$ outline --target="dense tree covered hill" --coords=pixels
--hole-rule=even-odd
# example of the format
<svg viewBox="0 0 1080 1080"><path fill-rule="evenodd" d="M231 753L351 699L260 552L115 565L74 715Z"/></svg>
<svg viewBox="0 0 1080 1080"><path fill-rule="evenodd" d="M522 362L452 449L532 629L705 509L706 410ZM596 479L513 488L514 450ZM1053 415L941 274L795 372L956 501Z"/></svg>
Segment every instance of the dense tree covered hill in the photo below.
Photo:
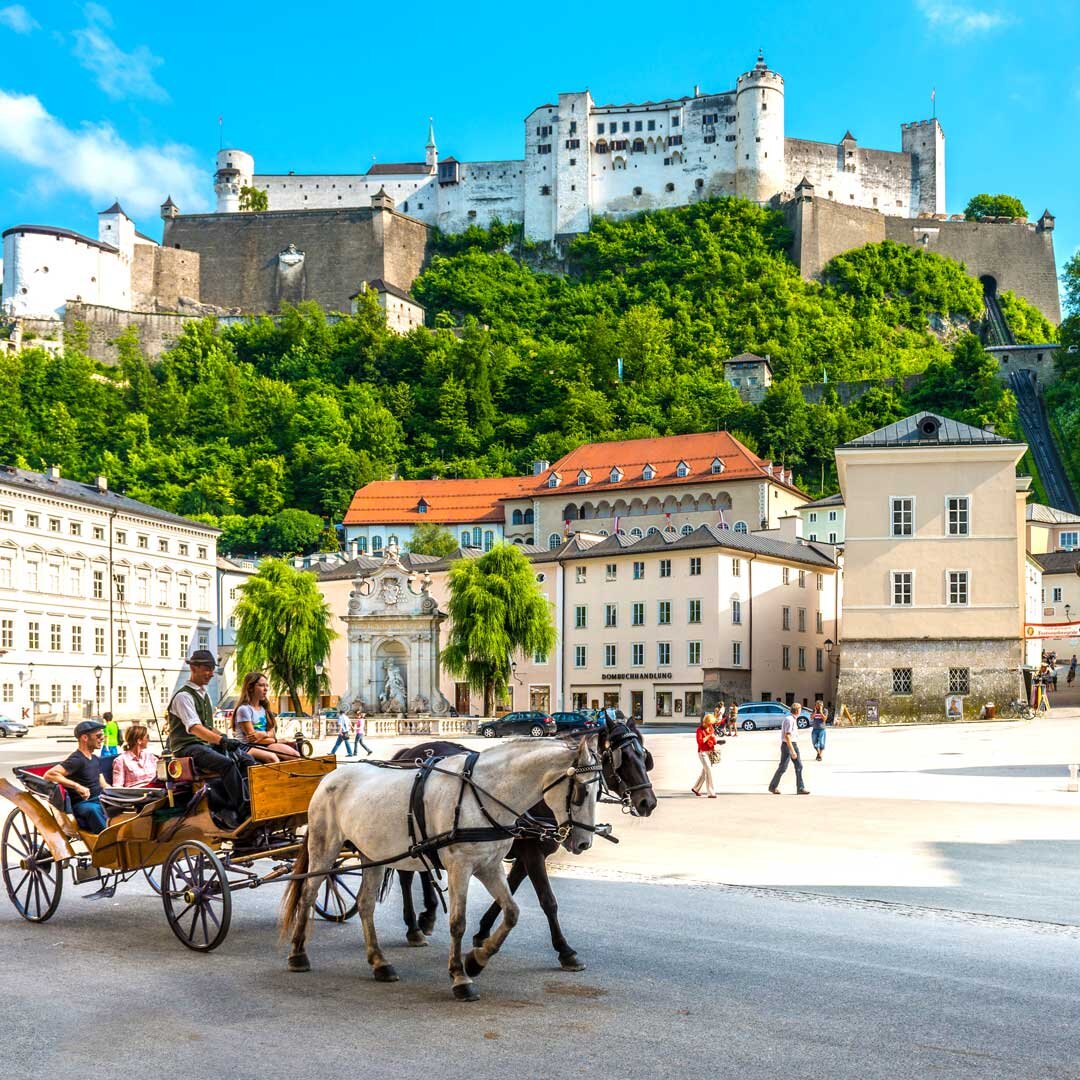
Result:
<svg viewBox="0 0 1080 1080"><path fill-rule="evenodd" d="M339 520L355 488L372 479L392 476L474 476L522 472L533 458L553 459L583 441L727 428L737 432L762 454L784 462L811 491L832 483L834 445L901 416L910 403L882 384L845 409L832 394L811 406L799 389L805 381L886 378L927 371L917 403L1009 432L1015 423L1014 401L995 379L993 362L966 331L980 313L979 285L956 263L890 242L853 251L830 263L823 283L804 282L783 251L789 239L778 214L729 198L617 222L600 221L570 246L564 265L554 268L506 225L441 239L439 252L414 287L437 329L392 335L371 295L356 315L328 319L314 304L218 330L210 320L192 325L160 361L148 364L133 333L122 337L120 366L106 369L88 360L77 335L70 335L62 357L32 349L0 357L0 458L40 469L55 463L73 478L106 473L116 488L171 510L219 522L226 531L223 550L292 549L319 543L319 521ZM723 378L723 360L744 350L771 355L777 383L760 406L745 406ZM1016 299L1007 314L1038 334L1037 313Z"/></svg>

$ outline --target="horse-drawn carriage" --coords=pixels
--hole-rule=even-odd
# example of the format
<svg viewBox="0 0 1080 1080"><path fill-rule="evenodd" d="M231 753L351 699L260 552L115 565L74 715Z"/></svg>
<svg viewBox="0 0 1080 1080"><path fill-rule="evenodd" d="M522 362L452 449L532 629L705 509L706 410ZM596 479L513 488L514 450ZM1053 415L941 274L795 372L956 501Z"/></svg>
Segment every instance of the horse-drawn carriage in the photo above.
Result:
<svg viewBox="0 0 1080 1080"><path fill-rule="evenodd" d="M236 829L221 828L211 811L207 777L196 775L189 758L162 758L157 781L144 788L105 788L101 798L108 826L97 835L79 828L64 789L44 778L52 763L14 769L22 788L0 778L0 795L14 804L0 832L0 868L9 898L21 916L31 922L45 922L57 912L68 872L73 885L96 882L101 886L90 896L112 896L117 885L141 874L161 896L166 918L180 942L195 951L210 951L222 943L229 929L233 892L289 877L300 846L310 798L323 777L337 767L331 755L255 766L246 773L251 813ZM320 886L314 909L325 920L341 922L355 914L361 870L352 848L343 848ZM270 870L258 872L254 865L263 860L273 860Z"/></svg>

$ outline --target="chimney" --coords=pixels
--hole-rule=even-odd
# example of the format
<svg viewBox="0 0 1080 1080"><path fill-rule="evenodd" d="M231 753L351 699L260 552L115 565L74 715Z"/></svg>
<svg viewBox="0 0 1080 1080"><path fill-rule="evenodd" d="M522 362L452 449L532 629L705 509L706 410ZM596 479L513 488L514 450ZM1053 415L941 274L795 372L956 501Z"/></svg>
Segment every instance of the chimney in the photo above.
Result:
<svg viewBox="0 0 1080 1080"><path fill-rule="evenodd" d="M61 472L59 466L53 465L49 467L47 475L50 481L58 481L61 477Z"/></svg>
<svg viewBox="0 0 1080 1080"><path fill-rule="evenodd" d="M537 460L532 463L532 475L537 476L541 475L550 468L550 462L545 460Z"/></svg>
<svg viewBox="0 0 1080 1080"><path fill-rule="evenodd" d="M98 475L96 478L96 487L98 491L103 493L108 491L108 481L106 476L102 475Z"/></svg>
<svg viewBox="0 0 1080 1080"><path fill-rule="evenodd" d="M785 516L780 518L777 525L778 539L793 543L797 542L801 540L802 526L802 520L801 516L797 514Z"/></svg>
<svg viewBox="0 0 1080 1080"><path fill-rule="evenodd" d="M357 540L353 539L348 542L348 553L350 558L353 559L357 558L359 549Z"/></svg>

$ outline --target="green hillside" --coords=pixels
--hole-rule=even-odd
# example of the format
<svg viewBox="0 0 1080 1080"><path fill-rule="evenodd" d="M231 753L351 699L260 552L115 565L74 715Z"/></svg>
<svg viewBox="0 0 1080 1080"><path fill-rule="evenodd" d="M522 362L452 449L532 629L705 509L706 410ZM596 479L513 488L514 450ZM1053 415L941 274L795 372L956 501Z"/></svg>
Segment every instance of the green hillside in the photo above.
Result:
<svg viewBox="0 0 1080 1080"><path fill-rule="evenodd" d="M887 242L845 254L828 265L824 284L804 282L783 251L788 240L780 215L731 198L616 222L601 221L569 247L565 264L554 269L508 226L439 239L439 252L414 287L437 331L389 334L373 297L357 315L329 321L314 304L218 331L210 320L192 326L160 362L147 364L133 334L123 338L119 368L97 366L72 339L60 358L33 349L0 357L0 459L39 469L58 463L67 476L86 478L105 472L116 489L183 514L208 516L226 529L223 550L311 546L319 524L292 509L338 521L355 489L370 479L400 476L472 476L521 473L533 458L553 459L582 441L728 428L762 454L787 464L810 492L834 484L832 447L921 406L1010 432L1015 428L1015 402L994 377L992 361L968 332L981 311L981 288L956 262ZM770 355L777 382L760 407L746 406L723 380L722 360L745 350ZM799 388L804 382L891 378L918 372L927 375L907 400L881 385L845 409L830 395L819 405L807 404ZM1033 322L1030 306L1014 299L1008 317Z"/></svg>

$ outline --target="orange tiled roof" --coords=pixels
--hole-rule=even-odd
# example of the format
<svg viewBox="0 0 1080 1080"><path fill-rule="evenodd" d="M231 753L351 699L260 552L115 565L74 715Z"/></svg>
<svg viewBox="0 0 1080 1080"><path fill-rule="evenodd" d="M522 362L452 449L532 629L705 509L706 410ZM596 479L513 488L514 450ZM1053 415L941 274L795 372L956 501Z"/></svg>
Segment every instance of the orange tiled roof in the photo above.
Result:
<svg viewBox="0 0 1080 1080"><path fill-rule="evenodd" d="M344 525L412 523L465 524L504 521L504 513L500 499L521 495L536 484L536 478L530 476L507 478L373 481L355 493L344 518ZM425 513L417 510L422 498L428 505Z"/></svg>
<svg viewBox="0 0 1080 1080"><path fill-rule="evenodd" d="M714 458L723 461L722 478L728 481L746 479L768 480L797 491L788 473L783 473L778 464L769 476L769 464L727 432L711 432L622 441L585 444L570 452L537 477L527 479L532 481L529 497L624 492L639 488L708 482L716 483L719 477L711 471ZM558 473L562 482L555 489L547 486L551 473ZM622 470L622 479L614 482L609 479L611 471L616 466ZM654 480L645 480L642 474L648 464L655 470ZM578 473L583 469L590 474L584 485L577 484ZM684 461L688 468L687 476L677 476L677 469Z"/></svg>

